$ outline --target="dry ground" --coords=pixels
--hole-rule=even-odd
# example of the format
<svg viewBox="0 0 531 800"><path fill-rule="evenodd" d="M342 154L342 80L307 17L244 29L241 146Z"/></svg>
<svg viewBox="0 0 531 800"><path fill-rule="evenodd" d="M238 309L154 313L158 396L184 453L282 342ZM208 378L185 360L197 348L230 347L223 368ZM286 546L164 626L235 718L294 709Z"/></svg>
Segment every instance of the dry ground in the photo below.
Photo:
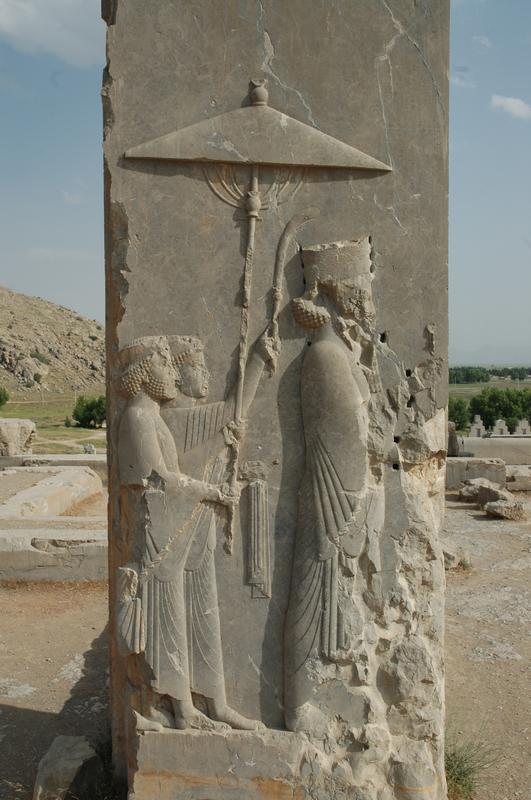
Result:
<svg viewBox="0 0 531 800"><path fill-rule="evenodd" d="M494 743L500 754L496 768L483 776L477 800L529 800L531 796L531 722L529 714L529 676L531 596L531 524L491 520L473 507L449 500L446 525L454 540L466 548L473 563L472 569L447 574L447 708L449 725L459 737ZM105 586L52 586L0 587L0 600L4 612L0 619L0 800L30 800L37 763L55 736L61 733L86 735L95 740L106 737L107 652L106 647L107 596Z"/></svg>
<svg viewBox="0 0 531 800"><path fill-rule="evenodd" d="M446 622L447 716L448 726L462 738L474 741L481 740L495 747L500 755L495 768L483 775L477 800L531 800L531 712L530 698L531 616L531 523L492 520L474 507L448 499L445 528L455 541L467 550L472 564L471 570L447 572ZM531 518L531 499L520 493L519 498L525 501Z"/></svg>
<svg viewBox="0 0 531 800"><path fill-rule="evenodd" d="M35 585L0 589L0 600L3 611L0 624L0 800L31 800L34 777L38 763L56 735L62 734L85 735L97 742L106 736L107 653L106 642L107 594L104 585L43 586Z"/></svg>

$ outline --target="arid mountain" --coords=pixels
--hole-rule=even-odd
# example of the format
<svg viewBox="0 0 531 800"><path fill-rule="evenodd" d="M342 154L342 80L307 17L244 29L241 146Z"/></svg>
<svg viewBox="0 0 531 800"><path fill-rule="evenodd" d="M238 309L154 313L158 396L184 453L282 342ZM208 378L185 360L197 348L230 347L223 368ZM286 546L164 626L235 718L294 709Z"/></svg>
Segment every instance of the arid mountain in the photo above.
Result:
<svg viewBox="0 0 531 800"><path fill-rule="evenodd" d="M105 353L103 324L84 318L73 311L40 298L23 295L0 286L0 384L10 391L23 392L29 395L42 391L58 393L84 390L88 391L95 390L104 383L104 361Z"/></svg>

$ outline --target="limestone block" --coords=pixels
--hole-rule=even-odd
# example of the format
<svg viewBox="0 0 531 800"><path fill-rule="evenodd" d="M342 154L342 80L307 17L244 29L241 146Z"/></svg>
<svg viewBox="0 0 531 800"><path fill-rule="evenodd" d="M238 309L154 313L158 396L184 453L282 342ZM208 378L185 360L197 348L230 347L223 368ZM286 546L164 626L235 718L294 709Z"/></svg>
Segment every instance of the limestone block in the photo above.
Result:
<svg viewBox="0 0 531 800"><path fill-rule="evenodd" d="M36 485L19 492L0 505L0 519L47 517L61 514L72 506L88 498L101 493L103 487L101 479L90 467L60 467L56 468L36 467L27 468L44 476Z"/></svg>
<svg viewBox="0 0 531 800"><path fill-rule="evenodd" d="M25 529L15 528L11 530L0 530L0 580L33 582L44 581L69 582L93 582L106 581L108 576L108 566L107 529L73 528L56 529L46 528L37 528Z"/></svg>
<svg viewBox="0 0 531 800"><path fill-rule="evenodd" d="M531 491L531 467L526 465L507 465L506 472L506 488L512 492L517 491L525 491L523 492Z"/></svg>
<svg viewBox="0 0 531 800"><path fill-rule="evenodd" d="M527 515L523 503L517 501L503 500L485 502L484 509L488 516L518 521L527 520Z"/></svg>
<svg viewBox="0 0 531 800"><path fill-rule="evenodd" d="M103 766L101 760L85 737L77 736L58 736L53 741L49 749L39 763L34 789L33 800L64 800L68 798L96 797L97 789L103 785Z"/></svg>
<svg viewBox="0 0 531 800"><path fill-rule="evenodd" d="M505 463L502 459L494 458L484 458L460 457L458 458L447 458L446 467L446 486L447 490L457 489L463 484L475 479L484 479L500 485L504 485L506 478L506 468Z"/></svg>
<svg viewBox="0 0 531 800"><path fill-rule="evenodd" d="M0 456L12 456L23 455L32 453L32 446L36 433L36 426L34 422L28 419L12 419L2 418L0 421Z"/></svg>
<svg viewBox="0 0 531 800"><path fill-rule="evenodd" d="M460 490L460 497L468 502L472 502L477 503L479 507L484 507L486 503L502 501L510 504L515 502L513 495L506 489L486 479L478 478L467 481L466 485Z"/></svg>
<svg viewBox="0 0 531 800"><path fill-rule="evenodd" d="M355 798L359 800L444 800L443 598L444 566L439 533L444 510L447 381L447 0L418 3L332 0L310 5L304 0L223 3L223 28L217 0L157 0L156 11L144 0L105 1L109 58L103 86L105 128L110 588L114 759L135 800L166 798L259 797Z"/></svg>

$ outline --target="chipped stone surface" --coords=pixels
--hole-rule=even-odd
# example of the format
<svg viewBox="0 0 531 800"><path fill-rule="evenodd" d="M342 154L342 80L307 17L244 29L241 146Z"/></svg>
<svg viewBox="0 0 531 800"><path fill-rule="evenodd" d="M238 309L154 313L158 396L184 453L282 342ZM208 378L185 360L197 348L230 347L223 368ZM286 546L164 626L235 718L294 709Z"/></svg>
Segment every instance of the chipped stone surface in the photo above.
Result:
<svg viewBox="0 0 531 800"><path fill-rule="evenodd" d="M114 753L117 769L134 786L135 798L261 796L350 797L362 800L445 797L443 766L443 558L438 536L442 519L446 441L446 214L447 2L410 3L331 0L308 11L306 2L225 3L223 36L214 0L179 6L163 0L154 15L142 0L106 2L109 56L104 85L106 185L112 651Z"/></svg>
<svg viewBox="0 0 531 800"><path fill-rule="evenodd" d="M504 501L509 503L514 501L513 495L507 490L500 485L483 478L475 478L467 481L465 485L459 492L459 496L463 501L476 503L481 509L486 503L491 502Z"/></svg>
<svg viewBox="0 0 531 800"><path fill-rule="evenodd" d="M451 490L459 488L462 484L472 479L480 478L485 479L498 484L504 484L506 479L506 468L505 463L502 459L465 457L448 457L446 465L446 486L447 490Z"/></svg>
<svg viewBox="0 0 531 800"><path fill-rule="evenodd" d="M527 516L523 503L512 500L500 500L498 501L492 501L488 502L483 506L484 510L488 516L514 520L525 520Z"/></svg>

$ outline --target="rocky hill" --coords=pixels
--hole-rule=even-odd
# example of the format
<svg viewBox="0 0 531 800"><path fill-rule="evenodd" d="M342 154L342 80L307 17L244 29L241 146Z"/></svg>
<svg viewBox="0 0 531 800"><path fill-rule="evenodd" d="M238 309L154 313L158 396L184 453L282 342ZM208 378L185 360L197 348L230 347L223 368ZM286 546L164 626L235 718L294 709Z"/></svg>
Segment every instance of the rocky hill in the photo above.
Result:
<svg viewBox="0 0 531 800"><path fill-rule="evenodd" d="M87 319L66 308L42 299L25 295L0 287L0 385L12 392L22 392L29 395L39 392L67 393L81 390L94 391L104 383L104 361L105 353L103 324Z"/></svg>

